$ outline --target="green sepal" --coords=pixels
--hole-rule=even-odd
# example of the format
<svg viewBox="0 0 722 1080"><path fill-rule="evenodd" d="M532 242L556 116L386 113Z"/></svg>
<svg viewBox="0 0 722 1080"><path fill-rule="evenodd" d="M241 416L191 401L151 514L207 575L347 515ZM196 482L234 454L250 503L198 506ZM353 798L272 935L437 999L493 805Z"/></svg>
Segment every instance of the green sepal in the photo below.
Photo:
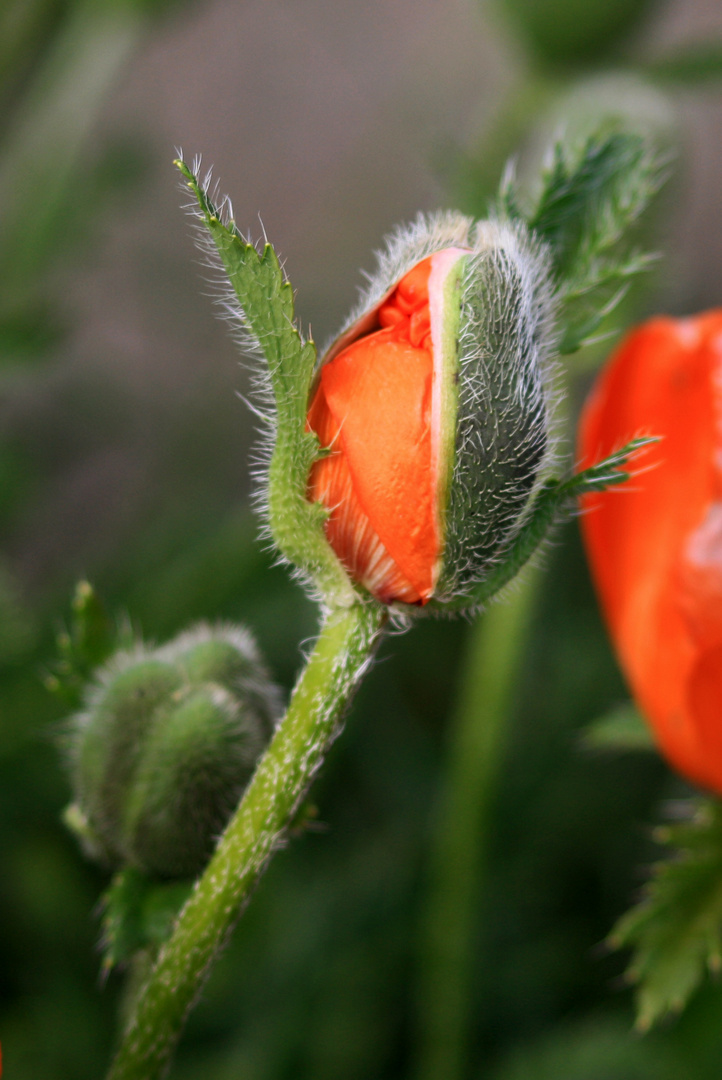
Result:
<svg viewBox="0 0 722 1080"><path fill-rule="evenodd" d="M317 356L313 340L304 341L294 321L293 291L270 244L265 243L261 251L243 237L232 220L225 220L222 210L215 205L200 177L181 160L175 162L198 202L200 219L209 233L240 308L241 321L267 365L269 381L275 407L275 431L273 449L269 467L266 506L270 533L281 555L313 580L328 603L347 606L360 598L324 535L323 526L328 514L319 503L311 503L306 496L310 467L321 454L317 435L306 430L306 418Z"/></svg>
<svg viewBox="0 0 722 1080"><path fill-rule="evenodd" d="M649 444L658 441L653 437L642 437L634 440L599 463L563 480L551 479L544 483L533 500L524 524L506 548L500 553L498 561L488 576L479 583L472 594L439 602L431 600L426 610L452 612L482 606L514 578L533 555L553 527L571 515L579 497L624 483L630 476L624 469L631 456Z"/></svg>
<svg viewBox="0 0 722 1080"><path fill-rule="evenodd" d="M684 822L658 827L654 836L667 850L666 855L652 867L651 876L638 903L618 921L607 939L613 949L632 948L632 957L625 977L636 986L637 1029L645 1031L668 1014L680 1012L708 972L718 973L722 962L722 803L712 798L694 800L687 804L688 818Z"/></svg>
<svg viewBox="0 0 722 1080"><path fill-rule="evenodd" d="M504 177L496 206L502 217L524 221L548 249L560 304L560 323L562 330L559 350L562 355L573 353L592 340L607 316L619 304L632 280L650 268L657 256L629 249L629 234L667 177L667 161L644 137L606 125L577 148L555 143L551 165L543 174L541 192L532 205L526 205L511 172Z"/></svg>
<svg viewBox="0 0 722 1080"><path fill-rule="evenodd" d="M651 731L634 703L629 701L615 707L586 726L581 735L581 744L584 750L609 752L655 751L656 747Z"/></svg>
<svg viewBox="0 0 722 1080"><path fill-rule="evenodd" d="M157 950L170 936L178 914L191 892L194 882L158 883L147 877L137 869L128 867L117 873L103 897L102 936L103 970L107 972L119 964L127 963L135 953L143 949Z"/></svg>

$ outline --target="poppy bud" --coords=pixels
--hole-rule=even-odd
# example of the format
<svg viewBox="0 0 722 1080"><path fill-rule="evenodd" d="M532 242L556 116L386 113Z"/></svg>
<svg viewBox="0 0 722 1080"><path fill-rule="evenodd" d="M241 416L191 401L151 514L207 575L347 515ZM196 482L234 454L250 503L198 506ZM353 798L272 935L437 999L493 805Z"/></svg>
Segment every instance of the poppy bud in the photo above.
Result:
<svg viewBox="0 0 722 1080"><path fill-rule="evenodd" d="M391 237L361 303L321 361L311 397L307 423L327 452L312 466L307 494L327 507L326 536L351 577L382 602L422 606L466 597L487 575L522 524L534 490L547 471L552 454L550 434L550 362L552 330L552 295L544 253L522 226L446 214L424 219Z"/></svg>
<svg viewBox="0 0 722 1080"><path fill-rule="evenodd" d="M586 496L582 530L600 600L621 664L636 699L668 761L691 780L722 794L722 310L686 319L655 318L628 335L602 373L584 409L580 430L580 452L587 461L595 460L633 435L651 432L662 437L647 470L619 492Z"/></svg>
<svg viewBox="0 0 722 1080"><path fill-rule="evenodd" d="M130 864L153 878L192 878L205 864L217 838L238 801L275 726L279 711L278 696L246 631L234 627L202 625L153 651L142 646L118 654L97 673L83 711L71 721L69 744L75 802L66 813L66 822L79 834L89 854L115 867Z"/></svg>

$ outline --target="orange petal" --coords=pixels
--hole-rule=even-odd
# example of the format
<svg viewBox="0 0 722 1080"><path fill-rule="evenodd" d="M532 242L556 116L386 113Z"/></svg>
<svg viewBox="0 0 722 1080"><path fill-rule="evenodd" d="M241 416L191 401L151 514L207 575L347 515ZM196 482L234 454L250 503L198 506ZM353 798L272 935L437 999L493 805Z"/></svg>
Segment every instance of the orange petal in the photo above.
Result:
<svg viewBox="0 0 722 1080"><path fill-rule="evenodd" d="M722 793L722 643L714 648L701 654L696 660L689 676L687 687L687 705L689 713L693 716L698 740L699 760L694 763L696 767L690 775L700 783Z"/></svg>
<svg viewBox="0 0 722 1080"><path fill-rule="evenodd" d="M436 487L431 472L431 395L433 368L430 351L391 338L383 330L353 344L323 369L321 379L328 407L340 429L339 440L350 473L358 502L379 538L398 567L423 599L428 599L433 589L433 575L439 548L433 500Z"/></svg>
<svg viewBox="0 0 722 1080"><path fill-rule="evenodd" d="M671 762L690 778L722 790L722 768L709 770L705 748L710 742L691 703L688 684L702 649L713 645L715 618L710 613L714 599L703 582L720 569L707 566L702 577L691 556L690 541L707 517L719 491L720 394L722 311L688 320L654 319L629 335L602 374L584 410L580 430L580 448L585 464L594 462L639 434L662 435L662 441L644 458L640 472L621 488L585 498L582 529L601 603L624 670L634 694ZM703 643L698 639L699 626L711 627ZM714 563L714 543L706 545Z"/></svg>
<svg viewBox="0 0 722 1080"><path fill-rule="evenodd" d="M430 333L429 288L432 258L428 256L407 273L379 309L376 325L381 327L357 339L323 366L317 390L308 415L308 423L332 454L314 466L310 480L309 497L323 501L332 513L325 528L329 541L352 574L384 602L425 603L432 595L440 557L439 515L434 502L438 491L438 451L432 447L432 395L435 377Z"/></svg>
<svg viewBox="0 0 722 1080"><path fill-rule="evenodd" d="M309 425L318 435L323 445L335 447L331 454L315 463L311 471L309 483L309 498L323 503L331 512L325 528L329 542L353 578L361 582L372 594L385 603L396 601L412 604L422 603L422 596L400 572L396 564L382 544L358 501L347 461L339 446L338 439L339 427L328 408L322 383L318 389L308 416Z"/></svg>

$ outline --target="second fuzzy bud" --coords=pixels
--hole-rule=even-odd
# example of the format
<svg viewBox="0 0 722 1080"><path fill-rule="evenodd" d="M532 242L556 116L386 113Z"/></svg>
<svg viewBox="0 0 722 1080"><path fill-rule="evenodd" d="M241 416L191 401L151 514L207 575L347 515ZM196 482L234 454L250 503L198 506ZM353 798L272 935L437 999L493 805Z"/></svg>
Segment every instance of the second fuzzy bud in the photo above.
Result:
<svg viewBox="0 0 722 1080"><path fill-rule="evenodd" d="M84 709L71 720L68 739L75 802L66 810L65 821L80 837L89 855L113 867L132 866L153 878L191 878L202 869L251 776L258 760L272 734L280 712L279 693L270 681L250 635L242 627L201 625L159 648L138 647L120 652L97 672L88 691Z"/></svg>

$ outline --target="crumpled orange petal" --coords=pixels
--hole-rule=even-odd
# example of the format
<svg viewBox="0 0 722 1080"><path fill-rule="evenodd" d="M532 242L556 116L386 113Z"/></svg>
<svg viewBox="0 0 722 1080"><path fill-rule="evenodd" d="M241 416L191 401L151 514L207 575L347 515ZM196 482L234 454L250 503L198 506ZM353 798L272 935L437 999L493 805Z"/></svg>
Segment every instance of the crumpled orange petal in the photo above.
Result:
<svg viewBox="0 0 722 1080"><path fill-rule="evenodd" d="M309 482L309 498L323 502L332 511L326 526L327 538L351 574L381 601L423 604L431 597L441 545L435 503L438 480L432 468L431 403L434 372L430 332L428 280L431 268L431 256L415 266L401 281L379 310L378 329L358 339L323 366L307 422L331 453L313 465Z"/></svg>
<svg viewBox="0 0 722 1080"><path fill-rule="evenodd" d="M583 466L591 464L640 434L658 435L662 439L638 464L638 473L621 488L585 497L582 529L592 571L609 629L632 692L670 762L691 780L722 794L722 310L687 319L654 318L627 336L600 377L582 414L579 443Z"/></svg>

